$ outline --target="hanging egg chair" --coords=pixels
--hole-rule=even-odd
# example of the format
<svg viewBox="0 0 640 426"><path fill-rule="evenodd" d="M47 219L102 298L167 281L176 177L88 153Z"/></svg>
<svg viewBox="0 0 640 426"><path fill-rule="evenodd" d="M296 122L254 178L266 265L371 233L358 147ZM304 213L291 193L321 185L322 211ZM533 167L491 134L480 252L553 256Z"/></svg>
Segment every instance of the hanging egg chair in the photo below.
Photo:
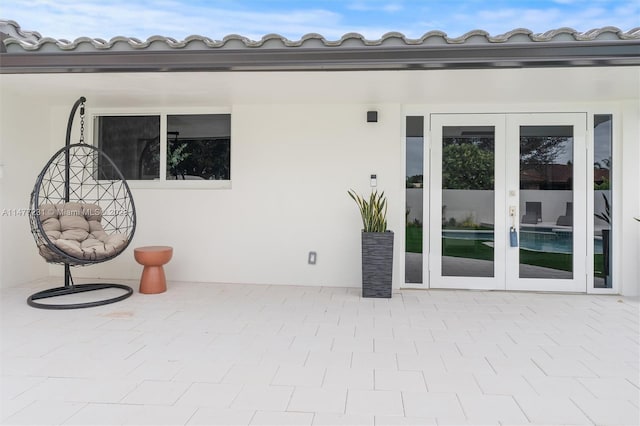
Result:
<svg viewBox="0 0 640 426"><path fill-rule="evenodd" d="M65 271L64 286L40 291L28 297L27 301L30 306L46 309L73 309L99 306L124 300L133 293L131 287L121 284L108 283L74 284L70 271L71 267L92 265L113 259L124 251L132 240L136 226L136 214L132 194L124 177L113 161L97 147L84 143L84 109L85 97L80 97L73 106L68 122L65 147L54 154L38 176L31 194L29 216L31 230L40 254L48 263L64 265ZM115 291L101 292L110 296L91 301L75 302L70 297L59 299L60 303L43 303L38 300L65 296L92 291L115 289ZM73 119L79 107L81 122L79 143L70 144Z"/></svg>

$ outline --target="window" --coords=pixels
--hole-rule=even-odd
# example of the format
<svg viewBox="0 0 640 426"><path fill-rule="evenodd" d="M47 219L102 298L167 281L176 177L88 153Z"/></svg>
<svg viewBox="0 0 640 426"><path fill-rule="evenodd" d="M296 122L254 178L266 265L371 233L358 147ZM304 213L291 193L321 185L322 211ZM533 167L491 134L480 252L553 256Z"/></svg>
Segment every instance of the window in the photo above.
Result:
<svg viewBox="0 0 640 426"><path fill-rule="evenodd" d="M612 147L613 141L612 132L613 116L609 114L599 114L594 116L594 198L594 284L594 288L612 288L612 224L614 201L612 195Z"/></svg>
<svg viewBox="0 0 640 426"><path fill-rule="evenodd" d="M113 160L127 180L150 180L159 179L160 175L159 168L160 120L160 116L101 116L96 119L96 144L107 156Z"/></svg>
<svg viewBox="0 0 640 426"><path fill-rule="evenodd" d="M423 161L424 155L424 116L406 116L406 185L405 192L406 196L405 217L405 283L423 283L423 189L424 167Z"/></svg>
<svg viewBox="0 0 640 426"><path fill-rule="evenodd" d="M230 114L211 115L168 115L167 120L167 179L181 180L190 179L221 180L230 180Z"/></svg>
<svg viewBox="0 0 640 426"><path fill-rule="evenodd" d="M163 182L176 181L230 181L231 127L231 114L165 114L141 115L96 115L94 122L94 136L95 144L110 157L129 181L159 181Z"/></svg>

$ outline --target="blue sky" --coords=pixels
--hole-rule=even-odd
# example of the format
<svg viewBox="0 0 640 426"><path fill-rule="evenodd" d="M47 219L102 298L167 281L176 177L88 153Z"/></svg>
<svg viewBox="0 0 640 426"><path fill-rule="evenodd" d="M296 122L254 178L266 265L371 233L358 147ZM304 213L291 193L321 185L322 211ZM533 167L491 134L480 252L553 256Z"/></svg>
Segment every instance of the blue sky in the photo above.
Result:
<svg viewBox="0 0 640 426"><path fill-rule="evenodd" d="M545 0L533 1L521 0L403 0L263 1L201 0L197 1L171 0L2 0L0 7L0 18L13 20L19 23L23 30L36 31L45 36L72 40L81 36L109 39L119 35L144 39L153 35L162 35L180 39L193 34L219 39L229 34L240 34L256 40L269 33L277 33L291 39L298 39L306 33L320 33L332 41L349 32L358 32L373 40L390 31L399 31L411 37L419 37L430 30L442 30L452 37L457 37L473 29L481 28L496 36L516 28L527 28L535 32L543 32L562 27L570 27L580 31L607 26L615 26L625 30L640 26L640 0Z"/></svg>

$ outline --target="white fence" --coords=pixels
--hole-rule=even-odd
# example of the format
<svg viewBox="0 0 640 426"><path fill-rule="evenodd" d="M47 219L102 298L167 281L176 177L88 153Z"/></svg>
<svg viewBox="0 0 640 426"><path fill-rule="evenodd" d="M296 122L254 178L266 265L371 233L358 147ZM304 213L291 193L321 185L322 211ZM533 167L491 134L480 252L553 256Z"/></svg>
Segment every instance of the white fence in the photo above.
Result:
<svg viewBox="0 0 640 426"><path fill-rule="evenodd" d="M446 221L453 218L459 223L469 218L478 224L484 223L489 224L494 224L494 200L493 191L473 190L443 190L443 216ZM543 222L555 223L559 216L566 215L566 203L572 201L572 191L556 190L520 190L520 218L525 214L525 201L541 201ZM407 188L406 193L408 216L408 221L413 221L417 218L424 223L423 198L428 189L416 188ZM597 190L594 195L594 213L601 213L605 211L605 205L602 192L610 199L610 191ZM600 228L606 224L599 219L594 218L596 226Z"/></svg>

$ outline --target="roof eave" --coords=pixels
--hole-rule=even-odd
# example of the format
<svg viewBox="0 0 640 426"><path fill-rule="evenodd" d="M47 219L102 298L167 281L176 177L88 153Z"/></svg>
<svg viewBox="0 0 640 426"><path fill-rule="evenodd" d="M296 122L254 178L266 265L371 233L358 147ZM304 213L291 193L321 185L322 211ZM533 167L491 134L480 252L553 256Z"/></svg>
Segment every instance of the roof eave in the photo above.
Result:
<svg viewBox="0 0 640 426"><path fill-rule="evenodd" d="M208 71L338 71L361 70L468 69L557 67L620 66L640 65L640 40L616 40L610 41L524 43L494 44L470 44L438 46L366 47L257 49L151 50L138 51L38 52L0 53L0 74L30 73L163 72Z"/></svg>

